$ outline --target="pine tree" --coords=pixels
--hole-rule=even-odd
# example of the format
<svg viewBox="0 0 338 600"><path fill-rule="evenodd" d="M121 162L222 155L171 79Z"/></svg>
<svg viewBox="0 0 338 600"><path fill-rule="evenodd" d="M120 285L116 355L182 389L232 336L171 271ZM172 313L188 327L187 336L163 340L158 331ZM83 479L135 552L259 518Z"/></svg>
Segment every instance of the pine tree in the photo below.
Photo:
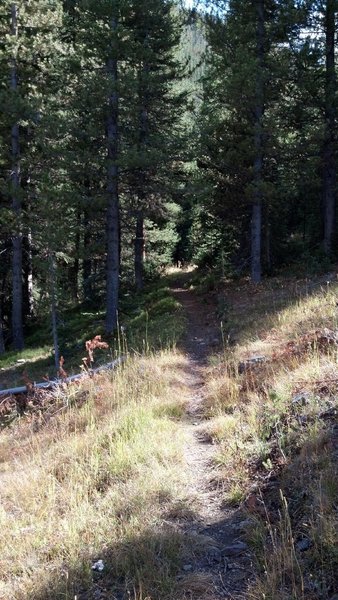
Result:
<svg viewBox="0 0 338 600"><path fill-rule="evenodd" d="M133 143L130 149L129 169L132 173L129 179L131 193L134 197L132 205L135 221L134 253L135 281L137 289L142 289L144 278L145 236L145 222L147 217L154 221L162 220L167 209L165 205L170 199L170 180L182 150L182 143L180 111L185 100L185 93L174 87L174 83L181 77L181 68L175 56L180 37L180 23L175 15L173 1L153 0L145 5L139 0L134 0L131 4L130 16L127 22L131 32L131 37L134 49L130 66L134 73L134 103L136 119L132 119Z"/></svg>
<svg viewBox="0 0 338 600"><path fill-rule="evenodd" d="M22 207L20 187L21 182L20 165L20 147L19 120L19 115L17 115L11 127L11 155L12 159L11 172L11 185L12 207L15 218L15 231L13 235L12 246L12 329L13 345L15 349L20 350L24 347L23 329L22 282L22 227L21 222L22 214ZM11 33L13 40L13 46L11 62L11 78L10 89L14 100L17 96L18 90L18 71L17 58L18 32L18 5L12 2L11 9Z"/></svg>
<svg viewBox="0 0 338 600"><path fill-rule="evenodd" d="M335 63L335 45L336 19L338 12L338 6L336 0L326 0L323 12L323 16L325 36L325 127L323 147L323 173L322 177L323 183L324 225L324 250L327 255L332 255L333 245L333 241L335 233L336 219L336 184L337 178L336 165L337 118L336 101L337 95L337 81Z"/></svg>
<svg viewBox="0 0 338 600"><path fill-rule="evenodd" d="M120 244L120 224L119 194L118 185L118 152L119 104L119 95L117 87L118 77L118 56L116 38L118 26L118 7L114 6L112 10L111 27L112 38L111 51L108 56L107 65L107 72L110 79L111 88L109 95L107 122L107 140L108 152L107 175L107 289L106 332L111 334L116 327L117 319L119 288Z"/></svg>
<svg viewBox="0 0 338 600"><path fill-rule="evenodd" d="M254 122L254 158L253 171L254 175L253 182L254 187L252 209L251 234L251 278L254 283L260 283L262 270L261 263L262 212L263 208L263 193L262 189L263 179L263 119L265 107L265 56L266 48L265 35L265 5L264 0L256 0L252 3L256 11L256 68L255 79Z"/></svg>
<svg viewBox="0 0 338 600"><path fill-rule="evenodd" d="M43 108L47 103L46 86L50 58L53 51L53 34L56 30L60 15L60 2L56 1L37 0L27 3L20 0L16 2L5 1L1 7L0 24L4 40L1 53L1 69L5 77L2 89L2 104L6 107L1 124L4 143L3 162L9 176L3 178L3 196L11 199L13 217L11 220L12 232L12 345L19 350L23 348L23 298L23 278L28 291L27 280L30 270L27 266L26 253L23 261L23 249L27 244L29 229L27 217L27 208L32 189L33 165L36 159L34 138Z"/></svg>
<svg viewBox="0 0 338 600"><path fill-rule="evenodd" d="M321 143L321 113L325 94L323 85L323 52L315 36L310 35L311 19L318 18L314 10L314 3L282 2L264 0L264 5L256 2L244 7L243 3L232 0L223 16L220 12L207 17L209 43L208 71L204 81L204 100L201 112L198 188L197 195L211 218L198 224L200 211L196 211L196 223L201 231L208 226L208 233L204 238L204 256L213 256L217 261L216 252L229 257L230 265L237 270L247 267L247 258L250 252L252 279L259 281L261 260L267 273L275 264L288 260L293 247L307 255L309 247L318 247L320 210L319 172L321 147L326 154L331 144ZM252 209L250 238L249 209Z"/></svg>

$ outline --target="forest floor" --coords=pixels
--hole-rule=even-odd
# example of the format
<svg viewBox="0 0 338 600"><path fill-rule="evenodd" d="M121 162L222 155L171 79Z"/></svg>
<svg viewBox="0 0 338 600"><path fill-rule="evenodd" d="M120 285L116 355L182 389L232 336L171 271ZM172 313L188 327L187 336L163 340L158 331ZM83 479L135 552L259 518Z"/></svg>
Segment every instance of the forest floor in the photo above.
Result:
<svg viewBox="0 0 338 600"><path fill-rule="evenodd" d="M130 359L111 376L106 374L37 398L29 397L18 418L8 420L0 435L0 600L289 600L337 600L338 461L337 378L338 351L337 300L337 272L311 279L275 278L254 287L248 280L222 282L209 278L201 283L193 272L174 271L146 298L144 308L155 316L152 326L141 312L136 318L141 330L146 322L144 353L130 351ZM157 336L182 331L178 345L150 351L148 334L152 327Z"/></svg>

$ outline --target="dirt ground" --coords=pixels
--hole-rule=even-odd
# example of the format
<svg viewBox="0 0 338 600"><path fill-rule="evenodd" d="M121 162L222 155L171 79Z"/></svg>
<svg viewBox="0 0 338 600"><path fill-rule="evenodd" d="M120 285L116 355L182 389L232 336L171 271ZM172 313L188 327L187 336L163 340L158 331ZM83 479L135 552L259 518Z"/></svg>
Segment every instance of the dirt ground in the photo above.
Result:
<svg viewBox="0 0 338 600"><path fill-rule="evenodd" d="M206 422L203 409L205 370L210 356L221 348L221 328L216 316L215 298L212 294L202 295L188 288L189 274L182 273L172 287L172 293L183 306L187 322L186 333L180 344L188 359L188 367L186 375L186 384L189 389L190 399L182 426L186 435L185 459L187 487L193 506L199 509L178 525L191 535L200 536L203 548L189 564L183 565L182 580L186 579L184 587L189 590L189 580L191 583L190 598L238 599L246 597L245 590L254 573L253 562L248 548L242 537L245 516L239 510L228 506L224 503L221 479L218 474L214 459L216 447L203 433Z"/></svg>

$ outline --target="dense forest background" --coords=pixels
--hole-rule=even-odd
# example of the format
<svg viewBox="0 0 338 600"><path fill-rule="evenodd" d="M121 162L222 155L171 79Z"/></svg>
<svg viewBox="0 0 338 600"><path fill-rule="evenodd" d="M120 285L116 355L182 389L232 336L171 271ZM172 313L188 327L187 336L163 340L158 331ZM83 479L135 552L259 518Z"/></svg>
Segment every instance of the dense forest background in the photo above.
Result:
<svg viewBox="0 0 338 600"><path fill-rule="evenodd" d="M254 282L282 268L302 265L308 272L329 266L337 257L337 225L335 211L337 188L337 65L336 60L337 0L268 0L208 2L189 9L172 0L20 0L16 2L2 1L0 13L0 352L24 347L26 330L46 315L50 320L58 364L58 320L63 311L74 306L104 306L106 334L115 332L121 292L141 291L144 283L172 263L193 262L225 278L249 274Z"/></svg>

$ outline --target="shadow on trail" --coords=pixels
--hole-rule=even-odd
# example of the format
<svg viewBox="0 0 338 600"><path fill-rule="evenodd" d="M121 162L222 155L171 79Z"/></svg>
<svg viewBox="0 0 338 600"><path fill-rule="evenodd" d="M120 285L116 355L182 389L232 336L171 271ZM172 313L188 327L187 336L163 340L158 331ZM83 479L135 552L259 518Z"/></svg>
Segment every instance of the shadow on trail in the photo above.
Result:
<svg viewBox="0 0 338 600"><path fill-rule="evenodd" d="M208 356L223 350L223 343L233 345L239 341L248 340L258 336L263 331L268 331L279 326L279 319L284 310L295 307L304 299L318 296L324 303L329 298L328 294L335 294L338 274L334 271L312 279L314 280L277 277L264 280L258 287L245 278L239 280L220 282L216 280L212 290L202 285L201 289L193 287L197 280L195 271L178 271L167 276L167 281L175 298L182 304L187 320L186 334L182 337L179 347L194 359L203 364L207 362ZM304 333L313 327L313 315L310 310L308 318L302 317L302 329ZM296 322L291 336L297 337L299 333ZM323 328L328 325L323 322Z"/></svg>
<svg viewBox="0 0 338 600"><path fill-rule="evenodd" d="M185 332L177 346L186 353L196 362L202 364L206 364L208 356L212 353L220 349L222 340L220 323L217 316L217 298L215 294L205 294L196 292L194 289L190 289L190 285L192 274L191 272L182 272L169 276L168 280L173 296L182 306L186 319L186 325Z"/></svg>
<svg viewBox="0 0 338 600"><path fill-rule="evenodd" d="M249 598L255 576L252 556L241 543L245 540L245 528L240 523L248 518L239 508L228 515L224 506L224 518L208 523L197 511L186 512L172 500L163 514L163 524L157 528L149 529L137 536L131 536L119 543L109 545L109 541L93 553L83 543L71 564L65 559L62 567L53 571L40 585L36 585L31 593L25 596L25 600L199 600L245 600ZM280 508L279 485L287 498L288 490L279 479L272 487L261 488L267 512L274 508L276 516ZM310 588L306 591L308 600L327 600L338 592L337 581L333 578L327 582L326 591L319 595L312 595ZM281 592L286 594L290 583L282 570L277 576ZM328 445L334 442L336 447L338 431L336 426L328 438ZM102 572L93 571L91 567L98 560L103 560L104 568ZM236 548L229 554L224 547L224 538ZM302 557L298 555L297 569L302 567ZM276 500L268 498L272 493ZM278 519L275 524L278 533ZM54 548L49 548L52 556ZM212 571L214 578L209 577Z"/></svg>
<svg viewBox="0 0 338 600"><path fill-rule="evenodd" d="M27 600L115 600L179 600L211 598L228 600L241 597L248 582L243 581L243 571L236 570L236 557L231 557L232 567L229 571L229 558L222 554L222 537L231 530L234 524L226 519L202 528L199 517L195 515L193 519L183 519L174 527L169 524L159 530L149 530L136 537L130 537L126 541L99 549L95 554L90 554L85 547L80 548L73 565L69 565L65 559L64 565L27 596ZM102 572L92 570L92 565L99 560L103 561L104 567ZM214 569L218 576L218 584L216 589L210 577L210 569ZM249 576L249 571L245 571L245 577Z"/></svg>

